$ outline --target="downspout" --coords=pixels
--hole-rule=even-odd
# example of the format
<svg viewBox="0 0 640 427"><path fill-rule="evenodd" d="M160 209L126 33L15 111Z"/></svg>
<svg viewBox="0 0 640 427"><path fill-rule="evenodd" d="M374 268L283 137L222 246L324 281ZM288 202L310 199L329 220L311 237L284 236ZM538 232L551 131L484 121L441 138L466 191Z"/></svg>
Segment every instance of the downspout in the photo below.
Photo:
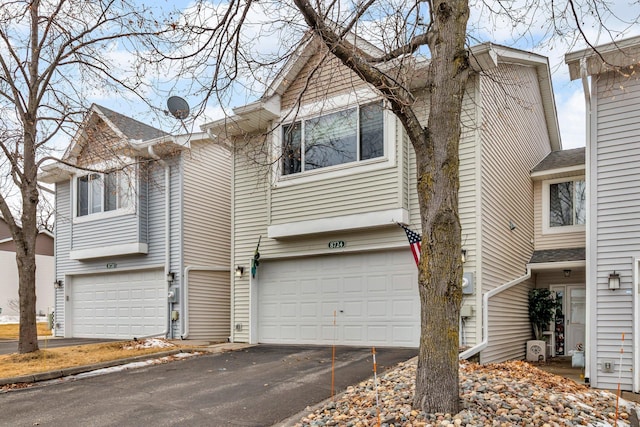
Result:
<svg viewBox="0 0 640 427"><path fill-rule="evenodd" d="M168 299L169 289L171 284L168 278L170 271L170 222L171 218L170 213L170 166L155 153L152 146L148 146L148 152L150 157L157 161L164 168L165 202L165 260L164 265L165 295ZM168 303L168 309L165 327L165 330L160 334L165 336L170 335L172 339L173 335L171 325L171 314L173 307L173 303Z"/></svg>
<svg viewBox="0 0 640 427"><path fill-rule="evenodd" d="M591 111L592 107L589 84L586 58L580 59L580 73L583 89L585 101L585 124L586 132L585 137L586 141L585 156L585 166L587 201L588 210L585 230L586 250L585 248L586 266L586 285L587 291L591 289L591 275L589 274L591 254L590 246L590 238L591 216L594 212L591 208L590 192L592 187L591 182L591 169L590 165L591 157ZM586 297L585 312L585 351L586 349L584 375L585 383L590 383L590 375L591 355L596 353L591 350L591 326L592 298Z"/></svg>
<svg viewBox="0 0 640 427"><path fill-rule="evenodd" d="M189 273L192 271L204 271L223 272L227 272L231 273L231 269L227 266L228 267L216 266L189 266L184 269L184 289L182 299L182 307L181 305L183 311L182 315L183 321L183 332L180 338L184 340L188 338L189 334L189 325L188 304L187 304L189 293L188 295L189 283Z"/></svg>
<svg viewBox="0 0 640 427"><path fill-rule="evenodd" d="M475 355L486 348L488 346L489 338L489 332L488 319L489 315L488 310L489 299L494 296L515 286L531 278L531 270L529 266L527 266L527 272L525 275L497 287L483 294L482 312L483 320L483 340L478 344L459 354L459 359L467 359Z"/></svg>

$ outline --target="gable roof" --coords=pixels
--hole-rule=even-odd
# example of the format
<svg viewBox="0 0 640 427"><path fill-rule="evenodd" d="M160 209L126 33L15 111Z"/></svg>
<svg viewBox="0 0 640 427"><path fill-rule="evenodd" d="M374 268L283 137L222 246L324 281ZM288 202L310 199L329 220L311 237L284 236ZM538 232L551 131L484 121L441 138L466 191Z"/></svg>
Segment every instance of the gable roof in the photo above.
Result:
<svg viewBox="0 0 640 427"><path fill-rule="evenodd" d="M101 120L113 131L116 136L130 143L135 142L140 142L168 135L168 133L100 105L92 104L83 121L83 122L63 157L64 160L76 159L83 147L88 141L86 130Z"/></svg>
<svg viewBox="0 0 640 427"><path fill-rule="evenodd" d="M233 108L233 115L202 125L201 129L215 137L229 137L265 130L271 121L280 117L280 97L306 63L322 45L316 37L308 37L303 40L298 48L259 100L243 106ZM552 150L561 150L560 133L554 96L552 86L548 59L541 55L517 49L489 43L483 43L470 48L470 59L472 66L476 71L487 70L497 67L500 62L513 63L536 68L540 86L544 113L547 124L548 134ZM413 82L424 82L424 72L430 62L424 58L414 58L412 74ZM381 54L380 49L360 38L356 37L349 42L355 43L369 54ZM384 67L393 67L394 61L379 66Z"/></svg>
<svg viewBox="0 0 640 427"><path fill-rule="evenodd" d="M569 53L565 55L565 63L569 66L570 79L574 80L581 77L581 64L584 63L585 70L587 75L594 75L614 70L620 67L636 66L640 64L640 35L622 40L585 49Z"/></svg>
<svg viewBox="0 0 640 427"><path fill-rule="evenodd" d="M69 179L73 174L78 172L78 168L74 167L83 148L92 141L91 130L102 122L118 141L118 145L109 151L109 155L116 157L120 154L137 156L150 158L174 153L189 147L192 140L209 139L205 133L199 133L174 136L166 132L110 109L96 104L92 104L60 162L51 163L42 166L42 171L38 176L39 181L47 183L53 183Z"/></svg>
<svg viewBox="0 0 640 427"><path fill-rule="evenodd" d="M585 169L585 147L573 149L554 151L550 153L539 163L532 169L532 176L537 176L544 172L545 174L552 170L555 173L565 171L568 169Z"/></svg>

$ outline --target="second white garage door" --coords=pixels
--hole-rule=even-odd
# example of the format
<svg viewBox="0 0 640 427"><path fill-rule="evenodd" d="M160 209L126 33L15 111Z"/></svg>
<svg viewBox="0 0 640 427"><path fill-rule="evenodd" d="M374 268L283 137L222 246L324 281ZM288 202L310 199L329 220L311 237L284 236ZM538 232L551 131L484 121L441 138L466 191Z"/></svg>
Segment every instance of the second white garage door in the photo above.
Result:
<svg viewBox="0 0 640 427"><path fill-rule="evenodd" d="M264 343L361 345L417 347L419 342L420 307L417 286L417 269L409 249L361 254L346 254L279 261L264 260L260 265L258 281L258 341Z"/></svg>
<svg viewBox="0 0 640 427"><path fill-rule="evenodd" d="M72 278L67 313L68 318L66 336L90 338L105 338L128 339L162 333L165 327L167 312L167 302L163 271L157 270L135 271L103 274L75 276Z"/></svg>

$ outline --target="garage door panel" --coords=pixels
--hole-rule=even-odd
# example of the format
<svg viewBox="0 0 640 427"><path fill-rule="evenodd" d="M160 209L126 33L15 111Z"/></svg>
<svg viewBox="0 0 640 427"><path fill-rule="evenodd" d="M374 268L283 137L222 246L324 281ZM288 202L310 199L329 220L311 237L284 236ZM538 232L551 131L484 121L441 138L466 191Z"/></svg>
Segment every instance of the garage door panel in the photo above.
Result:
<svg viewBox="0 0 640 427"><path fill-rule="evenodd" d="M162 270L143 271L76 276L71 279L70 315L71 335L75 337L100 338L128 338L156 334L164 331L166 299L164 295L164 276Z"/></svg>
<svg viewBox="0 0 640 427"><path fill-rule="evenodd" d="M417 283L417 270L409 249L365 254L344 254L298 260L274 261L265 260L261 266L258 287L258 341L266 343L285 343L292 341L303 344L323 344L397 346L417 347L419 340L419 326L420 316ZM283 286L282 277L296 277ZM295 291L290 287L293 282Z"/></svg>

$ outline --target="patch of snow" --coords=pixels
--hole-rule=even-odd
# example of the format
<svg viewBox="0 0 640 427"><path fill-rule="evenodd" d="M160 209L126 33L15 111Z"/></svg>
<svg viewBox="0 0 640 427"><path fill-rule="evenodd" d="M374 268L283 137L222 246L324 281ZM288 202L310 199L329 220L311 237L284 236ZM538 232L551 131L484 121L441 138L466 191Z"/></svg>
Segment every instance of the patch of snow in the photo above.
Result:
<svg viewBox="0 0 640 427"><path fill-rule="evenodd" d="M15 315L0 315L0 324L19 324L19 316ZM36 322L46 322L48 317L44 316L36 316Z"/></svg>
<svg viewBox="0 0 640 427"><path fill-rule="evenodd" d="M17 316L4 315L0 315L0 324L18 324L19 322L19 317Z"/></svg>
<svg viewBox="0 0 640 427"><path fill-rule="evenodd" d="M133 362L122 365L99 369L74 375L69 378L75 378L75 379L92 377L111 373L120 372L125 370L145 367L153 365L166 363L178 359L192 357L200 354L198 351L193 353L181 353L171 356L166 356L161 358L145 360L146 361Z"/></svg>
<svg viewBox="0 0 640 427"><path fill-rule="evenodd" d="M163 339L155 338L150 338L137 341L131 345L124 345L123 348L125 350L144 349L149 348L164 348L175 347L175 345Z"/></svg>

